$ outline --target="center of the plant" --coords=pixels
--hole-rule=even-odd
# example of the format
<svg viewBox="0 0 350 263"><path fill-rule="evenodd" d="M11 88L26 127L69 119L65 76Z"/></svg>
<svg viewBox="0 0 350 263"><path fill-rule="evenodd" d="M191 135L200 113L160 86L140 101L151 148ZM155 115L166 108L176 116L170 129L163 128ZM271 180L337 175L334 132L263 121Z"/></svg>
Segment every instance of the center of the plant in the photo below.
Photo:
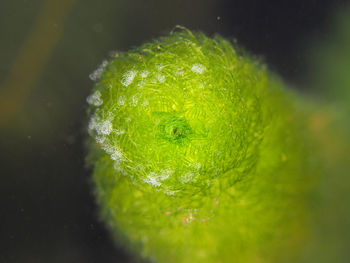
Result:
<svg viewBox="0 0 350 263"><path fill-rule="evenodd" d="M173 143L180 143L184 141L192 131L186 119L176 116L170 113L161 113L160 116L160 120L158 126L158 132L159 137Z"/></svg>

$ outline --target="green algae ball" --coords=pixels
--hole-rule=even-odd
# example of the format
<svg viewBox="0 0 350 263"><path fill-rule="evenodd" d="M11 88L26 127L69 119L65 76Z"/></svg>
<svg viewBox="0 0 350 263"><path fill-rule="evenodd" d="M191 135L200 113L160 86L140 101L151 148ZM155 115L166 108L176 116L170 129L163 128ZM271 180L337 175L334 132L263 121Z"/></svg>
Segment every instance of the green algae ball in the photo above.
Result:
<svg viewBox="0 0 350 263"><path fill-rule="evenodd" d="M298 245L307 235L304 226L304 198L310 175L315 172L309 156L304 130L303 114L296 109L294 96L283 89L281 83L261 65L221 37L209 38L202 34L184 29L124 53L116 54L89 76L96 81L92 94L88 97L90 120L88 128L91 139L89 161L92 166L96 197L101 209L101 218L107 223L117 242L145 258L161 262L283 262L298 250Z"/></svg>

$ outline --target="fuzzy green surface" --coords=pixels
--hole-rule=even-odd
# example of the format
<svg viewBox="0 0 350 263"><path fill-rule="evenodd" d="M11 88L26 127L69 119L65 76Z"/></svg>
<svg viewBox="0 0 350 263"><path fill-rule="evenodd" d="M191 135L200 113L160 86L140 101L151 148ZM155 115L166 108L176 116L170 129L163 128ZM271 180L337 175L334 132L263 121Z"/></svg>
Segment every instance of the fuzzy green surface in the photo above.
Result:
<svg viewBox="0 0 350 263"><path fill-rule="evenodd" d="M90 116L89 131L91 138L89 159L94 168L95 191L101 210L101 217L106 221L117 241L126 244L132 251L156 262L286 262L294 258L308 235L305 224L305 213L308 204L306 194L319 169L310 152L313 146L306 134L307 128L304 113L296 110L295 96L283 89L281 84L260 64L240 53L227 41L219 37L213 39L201 34L183 30L116 56L104 63L90 76L97 81L92 93L88 98Z"/></svg>

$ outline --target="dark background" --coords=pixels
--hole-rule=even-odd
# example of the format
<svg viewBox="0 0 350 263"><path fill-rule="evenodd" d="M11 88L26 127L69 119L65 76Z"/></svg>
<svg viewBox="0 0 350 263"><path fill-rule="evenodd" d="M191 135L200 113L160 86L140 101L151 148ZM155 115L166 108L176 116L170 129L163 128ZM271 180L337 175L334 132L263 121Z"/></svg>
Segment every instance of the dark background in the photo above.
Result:
<svg viewBox="0 0 350 263"><path fill-rule="evenodd" d="M0 220L0 262L85 262L131 262L131 256L122 250L115 247L103 224L98 221L97 210L91 190L90 177L91 172L85 165L86 152L84 147L86 111L86 98L94 84L87 77L112 50L124 50L169 32L177 24L212 35L218 33L228 38L237 39L238 43L267 63L272 70L280 74L290 86L308 90L303 81L306 64L306 51L313 39L328 39L327 30L334 14L345 5L345 1L313 0L308 1L216 0L104 0L100 1L82 0L0 0L0 7Z"/></svg>

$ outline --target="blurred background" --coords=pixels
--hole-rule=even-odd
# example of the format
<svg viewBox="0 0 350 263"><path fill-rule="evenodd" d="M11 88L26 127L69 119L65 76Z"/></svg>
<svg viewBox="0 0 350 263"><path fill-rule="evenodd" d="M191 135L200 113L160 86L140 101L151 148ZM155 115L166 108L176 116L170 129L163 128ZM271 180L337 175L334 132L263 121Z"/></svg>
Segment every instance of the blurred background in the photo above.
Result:
<svg viewBox="0 0 350 263"><path fill-rule="evenodd" d="M310 88L305 79L309 68L307 50L317 41L327 41L333 37L333 25L338 12L347 6L347 1L323 0L295 1L225 0L4 0L0 0L0 156L0 262L85 262L132 262L133 258L121 248L115 247L103 224L98 221L97 209L91 190L90 171L85 165L85 155L84 140L86 136L86 99L93 85L88 76L111 51L124 51L171 31L175 25L182 25L192 30L200 30L209 35L217 33L232 40L236 39L238 43L257 56L282 77L292 87L308 93Z"/></svg>

